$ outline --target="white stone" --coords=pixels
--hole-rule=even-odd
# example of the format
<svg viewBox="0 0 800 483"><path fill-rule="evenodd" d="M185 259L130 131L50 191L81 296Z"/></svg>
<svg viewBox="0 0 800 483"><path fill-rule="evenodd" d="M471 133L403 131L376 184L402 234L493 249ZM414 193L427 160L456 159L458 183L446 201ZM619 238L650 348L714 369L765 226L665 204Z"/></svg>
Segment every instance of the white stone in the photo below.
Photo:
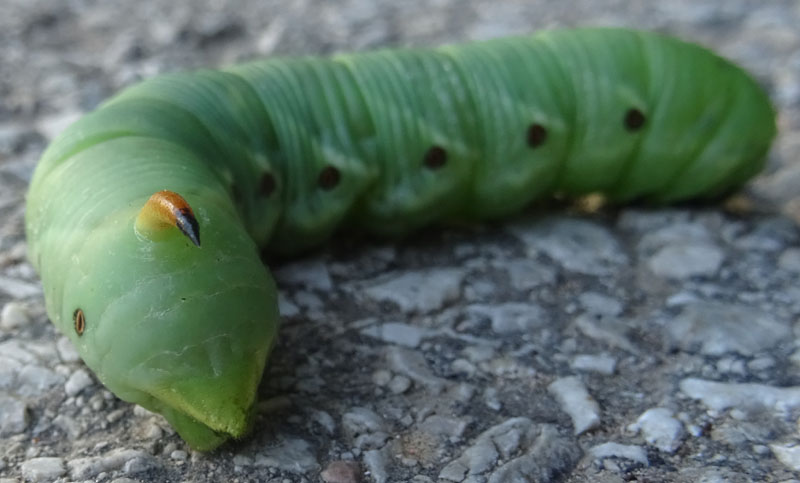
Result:
<svg viewBox="0 0 800 483"><path fill-rule="evenodd" d="M32 481L36 482L45 481L52 481L66 473L62 458L54 457L38 457L24 461L21 466L21 472L26 481Z"/></svg>
<svg viewBox="0 0 800 483"><path fill-rule="evenodd" d="M70 376L65 385L65 391L68 396L75 396L85 389L93 384L93 380L87 371L83 369L78 369Z"/></svg>
<svg viewBox="0 0 800 483"><path fill-rule="evenodd" d="M607 355L589 355L584 354L575 356L572 362L571 367L576 370L591 372L596 372L605 375L613 375L616 367L616 359Z"/></svg>
<svg viewBox="0 0 800 483"><path fill-rule="evenodd" d="M8 330L23 326L28 324L30 320L29 316L23 305L12 300L4 305L0 314L0 328Z"/></svg>
<svg viewBox="0 0 800 483"><path fill-rule="evenodd" d="M673 417L672 411L665 408L651 408L644 412L637 420L637 422L628 428L634 431L640 431L648 444L655 447L659 450L670 454L675 452L680 446L685 433L682 423Z"/></svg>
<svg viewBox="0 0 800 483"><path fill-rule="evenodd" d="M577 435L581 434L588 430L598 427L600 423L600 409L598 404L591 396L582 381L577 376L571 376L558 379L554 381L548 386L548 390L559 402L566 413L569 414L573 422L574 432Z"/></svg>

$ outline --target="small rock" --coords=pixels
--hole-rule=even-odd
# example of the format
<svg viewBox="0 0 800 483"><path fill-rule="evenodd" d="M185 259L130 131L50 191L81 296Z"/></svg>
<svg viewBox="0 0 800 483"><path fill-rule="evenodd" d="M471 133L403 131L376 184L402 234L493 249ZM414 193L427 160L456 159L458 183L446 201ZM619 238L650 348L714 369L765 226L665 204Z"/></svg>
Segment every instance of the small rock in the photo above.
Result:
<svg viewBox="0 0 800 483"><path fill-rule="evenodd" d="M27 428L29 421L29 411L26 403L11 396L7 396L0 394L0 436L5 436L20 433Z"/></svg>
<svg viewBox="0 0 800 483"><path fill-rule="evenodd" d="M777 459L786 466L795 471L800 471L800 444L794 443L790 443L782 444L775 443L768 445Z"/></svg>
<svg viewBox="0 0 800 483"><path fill-rule="evenodd" d="M725 383L692 378L682 379L679 385L682 392L693 399L699 399L709 408L716 411L723 411L730 408L764 410L790 411L800 406L800 386L790 387L776 387L752 383Z"/></svg>
<svg viewBox="0 0 800 483"><path fill-rule="evenodd" d="M591 396L582 381L578 377L573 376L557 379L548 386L548 390L559 402L564 410L572 419L574 428L574 432L577 436L588 430L598 427L600 423L600 409L598 404Z"/></svg>
<svg viewBox="0 0 800 483"><path fill-rule="evenodd" d="M777 320L769 313L749 306L711 302L696 302L685 305L678 316L667 324L666 331L674 346L689 351L699 350L700 353L708 355L720 355L730 352L735 352L748 356L770 348L793 335L790 325Z"/></svg>
<svg viewBox="0 0 800 483"><path fill-rule="evenodd" d="M299 438L291 438L281 441L278 445L269 448L255 458L254 464L257 466L275 468L297 474L303 474L317 469L319 465L309 443Z"/></svg>
<svg viewBox="0 0 800 483"><path fill-rule="evenodd" d="M717 247L709 243L684 243L665 246L649 259L648 264L651 271L659 277L682 280L697 276L704 276L709 277L715 275L724 261L724 253Z"/></svg>
<svg viewBox="0 0 800 483"><path fill-rule="evenodd" d="M392 343L412 348L418 347L423 338L427 335L427 331L418 327L402 323L385 323L370 327L361 331L362 334L379 339L385 342Z"/></svg>
<svg viewBox="0 0 800 483"><path fill-rule="evenodd" d="M672 412L665 408L651 408L646 411L640 416L635 424L628 428L633 431L641 431L647 443L663 452L672 454L680 447L682 439L685 433L682 423L673 417Z"/></svg>
<svg viewBox="0 0 800 483"><path fill-rule="evenodd" d="M596 460L602 460L608 458L620 458L625 459L639 463L645 466L649 466L649 462L645 449L639 446L631 445L625 445L612 442L608 442L592 447L589 451L589 455Z"/></svg>
<svg viewBox="0 0 800 483"><path fill-rule="evenodd" d="M407 349L391 346L387 348L387 359L391 369L396 372L404 375L428 388L434 394L438 394L442 392L447 385L446 381L433 375L428 367L424 357L420 353Z"/></svg>
<svg viewBox="0 0 800 483"><path fill-rule="evenodd" d="M639 352L637 348L633 345L625 334L627 327L619 321L613 318L606 318L599 320L596 317L589 314L582 314L574 319L575 326L586 336L614 347L622 349L634 354Z"/></svg>
<svg viewBox="0 0 800 483"><path fill-rule="evenodd" d="M322 472L320 475L322 479L325 483L357 483L361 481L361 474L360 467L357 462L351 461L332 461Z"/></svg>
<svg viewBox="0 0 800 483"><path fill-rule="evenodd" d="M428 417L427 417L421 425L421 429L432 434L445 437L461 437L469 424L465 421L439 415L433 415Z"/></svg>
<svg viewBox="0 0 800 483"><path fill-rule="evenodd" d="M41 294L41 289L38 284L34 284L3 276L0 276L0 292L2 292L14 299L23 299L29 297L36 296Z"/></svg>
<svg viewBox="0 0 800 483"><path fill-rule="evenodd" d="M551 218L537 223L520 223L510 226L509 230L527 246L527 253L532 258L542 252L560 264L566 269L574 272L598 276L609 275L617 271L619 267L627 263L628 258L612 234L607 228L590 221L572 218Z"/></svg>
<svg viewBox="0 0 800 483"><path fill-rule="evenodd" d="M498 268L507 269L511 284L514 289L521 290L531 290L537 287L545 285L552 285L556 279L556 271L553 267L544 265L538 261L526 258L522 259L517 259L506 261L504 259L502 264L498 263L493 264Z"/></svg>
<svg viewBox="0 0 800 483"><path fill-rule="evenodd" d="M356 407L344 414L342 418L342 427L353 435L382 431L384 430L384 423L382 418L376 413L368 408Z"/></svg>
<svg viewBox="0 0 800 483"><path fill-rule="evenodd" d="M328 434L333 434L336 428L336 424L332 416L328 413L322 410L318 410L313 412L312 416L312 420L317 423L321 426L326 430Z"/></svg>
<svg viewBox="0 0 800 483"><path fill-rule="evenodd" d="M68 396L75 396L85 389L93 384L93 380L87 371L83 369L78 369L70 376L65 385L65 391Z"/></svg>
<svg viewBox="0 0 800 483"><path fill-rule="evenodd" d="M441 308L447 303L458 297L465 273L462 269L452 268L440 268L421 271L414 271L397 274L390 274L368 283L361 289L366 296L376 301L386 301L396 303L403 312L409 313L413 312L428 313Z"/></svg>
<svg viewBox="0 0 800 483"><path fill-rule="evenodd" d="M411 380L403 375L398 375L393 377L388 385L388 389L394 394L401 394L407 391L411 386Z"/></svg>
<svg viewBox="0 0 800 483"><path fill-rule="evenodd" d="M536 304L530 303L512 303L514 302L495 305L470 305L467 309L467 314L473 317L487 317L491 322L492 330L496 333L502 335L523 332L525 333L533 331L543 326L548 320L545 316L544 310Z"/></svg>
<svg viewBox="0 0 800 483"><path fill-rule="evenodd" d="M41 396L52 387L63 383L65 378L49 369L36 365L26 365L17 373L17 382L18 386L16 389L17 393L23 396Z"/></svg>
<svg viewBox="0 0 800 483"><path fill-rule="evenodd" d="M780 256L778 260L778 266L782 269L791 272L796 273L800 273L800 248L796 248L792 247L785 250Z"/></svg>
<svg viewBox="0 0 800 483"><path fill-rule="evenodd" d="M188 452L181 450L175 450L170 453L170 458L174 460L186 460L188 456Z"/></svg>
<svg viewBox="0 0 800 483"><path fill-rule="evenodd" d="M480 434L472 445L463 452L461 456L447 464L438 475L440 479L455 481L487 481L480 476L488 475L490 483L520 481L551 481L558 474L571 467L579 456L580 450L575 443L562 437L554 426L545 424L536 424L526 418L512 418L492 427Z"/></svg>
<svg viewBox="0 0 800 483"><path fill-rule="evenodd" d="M615 299L595 292L587 292L582 294L577 299L586 312L593 315L616 316L621 314L623 310L622 303Z"/></svg>
<svg viewBox="0 0 800 483"><path fill-rule="evenodd" d="M578 370L589 372L596 372L605 375L614 375L616 364L616 359L607 355L578 355L572 360L571 368Z"/></svg>
<svg viewBox="0 0 800 483"><path fill-rule="evenodd" d="M137 458L152 459L152 456L142 451L121 448L110 451L102 456L96 456L77 458L67 462L69 469L70 477L74 479L87 479L92 478L103 472L118 470L122 469L128 462Z"/></svg>
<svg viewBox="0 0 800 483"><path fill-rule="evenodd" d="M78 362L80 360L80 356L71 341L67 337L61 336L56 345L59 356L62 361L66 363Z"/></svg>
<svg viewBox="0 0 800 483"><path fill-rule="evenodd" d="M52 481L66 473L63 459L56 457L39 457L24 461L21 466L21 472L26 481Z"/></svg>
<svg viewBox="0 0 800 483"><path fill-rule="evenodd" d="M328 292L333 289L333 283L327 267L323 261L319 259L310 259L292 262L273 272L276 280L279 286L298 286L321 291Z"/></svg>
<svg viewBox="0 0 800 483"><path fill-rule="evenodd" d="M370 450L363 453L363 461L375 483L384 483L388 481L387 463L387 458L383 450Z"/></svg>
<svg viewBox="0 0 800 483"><path fill-rule="evenodd" d="M14 301L12 301L5 304L0 314L0 328L8 330L23 326L28 324L30 320L29 316L23 305Z"/></svg>

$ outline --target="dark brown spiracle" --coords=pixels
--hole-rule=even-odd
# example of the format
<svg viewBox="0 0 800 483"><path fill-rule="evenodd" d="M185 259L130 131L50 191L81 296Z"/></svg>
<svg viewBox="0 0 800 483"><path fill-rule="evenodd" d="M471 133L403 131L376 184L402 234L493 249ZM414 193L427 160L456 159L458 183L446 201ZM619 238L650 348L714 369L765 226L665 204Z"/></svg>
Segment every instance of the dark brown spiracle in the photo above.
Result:
<svg viewBox="0 0 800 483"><path fill-rule="evenodd" d="M446 164L447 160L447 153L445 149L438 145L434 145L427 150L423 158L423 164L428 168L433 170L438 169L442 167Z"/></svg>
<svg viewBox="0 0 800 483"><path fill-rule="evenodd" d="M83 334L85 330L86 325L86 321L84 312L79 307L74 311L73 316L74 328L76 332L79 336Z"/></svg>
<svg viewBox="0 0 800 483"><path fill-rule="evenodd" d="M319 187L326 191L330 190L334 188L339 184L341 176L339 171L336 167L332 166L326 166L320 173L318 179L318 183Z"/></svg>

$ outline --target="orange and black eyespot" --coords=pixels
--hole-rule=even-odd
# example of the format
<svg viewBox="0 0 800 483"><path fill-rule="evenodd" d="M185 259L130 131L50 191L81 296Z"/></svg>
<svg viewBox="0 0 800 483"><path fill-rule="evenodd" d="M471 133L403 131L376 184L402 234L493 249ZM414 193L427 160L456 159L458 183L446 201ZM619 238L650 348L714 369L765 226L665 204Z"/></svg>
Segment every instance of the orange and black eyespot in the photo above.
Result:
<svg viewBox="0 0 800 483"><path fill-rule="evenodd" d="M626 111L624 119L624 125L627 130L632 132L641 129L644 125L646 121L646 117L642 111L636 108L631 108Z"/></svg>
<svg viewBox="0 0 800 483"><path fill-rule="evenodd" d="M86 321L84 312L79 307L74 311L73 316L74 328L77 334L80 336L84 333L86 325Z"/></svg>
<svg viewBox="0 0 800 483"><path fill-rule="evenodd" d="M447 160L447 153L445 149L438 145L434 145L427 150L423 158L423 163L428 169L434 170L438 169L442 167L446 164Z"/></svg>
<svg viewBox="0 0 800 483"><path fill-rule="evenodd" d="M341 176L339 171L336 167L332 166L326 166L320 173L318 177L318 184L320 188L327 191L331 190L339 184Z"/></svg>
<svg viewBox="0 0 800 483"><path fill-rule="evenodd" d="M264 173L261 177L259 184L259 191L260 195L266 198L270 197L274 192L276 188L276 183L273 173Z"/></svg>
<svg viewBox="0 0 800 483"><path fill-rule="evenodd" d="M547 132L546 128L542 125L538 123L532 123L528 128L526 134L526 138L528 146L532 148L536 148L542 145L546 140L547 136Z"/></svg>

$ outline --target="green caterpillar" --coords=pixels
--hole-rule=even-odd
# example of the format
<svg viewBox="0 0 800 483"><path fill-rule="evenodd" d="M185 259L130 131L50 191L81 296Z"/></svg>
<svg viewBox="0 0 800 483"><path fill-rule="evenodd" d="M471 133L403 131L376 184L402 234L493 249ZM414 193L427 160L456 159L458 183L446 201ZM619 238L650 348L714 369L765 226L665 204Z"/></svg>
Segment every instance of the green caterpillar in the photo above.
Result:
<svg viewBox="0 0 800 483"><path fill-rule="evenodd" d="M86 363L115 395L164 415L191 447L206 451L248 432L256 391L279 323L274 282L259 260L259 249L288 254L320 244L344 223L376 234L401 235L442 219L484 220L509 215L539 197L601 192L615 202L643 199L659 202L715 197L737 188L761 169L775 131L775 114L765 93L739 68L700 47L655 34L619 29L583 29L424 50L389 50L332 57L265 60L220 70L164 75L130 87L67 129L45 152L29 187L26 224L30 257L42 278L49 317L74 343Z"/></svg>

